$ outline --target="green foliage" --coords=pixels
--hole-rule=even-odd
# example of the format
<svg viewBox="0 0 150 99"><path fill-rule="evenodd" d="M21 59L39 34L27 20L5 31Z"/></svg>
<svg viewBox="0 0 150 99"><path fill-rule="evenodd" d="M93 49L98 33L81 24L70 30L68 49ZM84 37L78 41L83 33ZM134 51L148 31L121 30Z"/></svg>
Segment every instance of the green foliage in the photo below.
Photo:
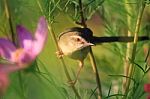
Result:
<svg viewBox="0 0 150 99"><path fill-rule="evenodd" d="M102 84L103 95L103 99L122 99L123 95L127 99L145 99L146 95L143 89L144 84L149 81L148 76L150 68L149 60L150 58L149 51L145 56L144 51L144 45L149 46L150 41L146 41L138 43L136 53L136 58L133 62L129 57L129 62L134 64L135 68L133 77L124 76L124 60L126 56L126 52L127 46L123 43L114 43L98 45L93 47L93 51L98 65L98 71L100 72L100 76ZM70 88L63 70L61 64L57 58L55 54L56 49L52 40L49 34L48 41L43 51L38 57L35 62L33 62L29 68L20 72L15 73L11 75L11 84L4 97L4 99L64 99L78 99ZM82 0L83 4L83 8L84 16L88 24L93 31L95 35L118 36L126 36L128 31L131 31L133 36L135 28L138 13L142 4L142 0ZM59 33L63 31L66 27L70 28L70 26L79 26L76 24L69 24L71 23L80 22L81 18L78 0L7 0L10 8L11 17L13 22L14 30L17 24L22 24L31 29L35 28L38 17L45 15L47 19L49 24L54 23L53 27L55 33ZM92 68L89 62L89 57L85 61L85 65L80 75L79 80L76 85L77 90L83 99L97 99L96 85L94 73L92 72ZM11 34L8 21L6 17L5 9L3 0L0 0L0 36L3 37L11 38ZM150 12L148 7L147 7L145 13L144 13L140 30L140 35L149 35L150 27L150 22L149 18ZM74 78L74 73L76 74L78 67L75 61L65 57L65 61L67 65L72 78ZM122 91L123 78L131 79L131 85L126 96ZM127 11L126 5L129 5L131 7L130 12ZM150 0L145 0L146 6L149 6ZM129 26L128 19L129 15L131 24ZM103 34L98 32L104 29ZM42 9L38 6L41 5ZM92 27L93 25L94 29Z"/></svg>

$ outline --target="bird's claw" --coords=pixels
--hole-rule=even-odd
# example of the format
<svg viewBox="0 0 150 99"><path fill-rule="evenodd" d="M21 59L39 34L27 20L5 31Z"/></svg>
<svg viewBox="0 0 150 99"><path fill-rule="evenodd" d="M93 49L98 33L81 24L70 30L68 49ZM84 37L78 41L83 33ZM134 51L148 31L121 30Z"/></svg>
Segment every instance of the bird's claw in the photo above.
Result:
<svg viewBox="0 0 150 99"><path fill-rule="evenodd" d="M77 80L70 80L72 81L68 81L68 83L70 86L74 86L76 84Z"/></svg>
<svg viewBox="0 0 150 99"><path fill-rule="evenodd" d="M62 51L57 51L56 54L58 58L62 58L64 55Z"/></svg>

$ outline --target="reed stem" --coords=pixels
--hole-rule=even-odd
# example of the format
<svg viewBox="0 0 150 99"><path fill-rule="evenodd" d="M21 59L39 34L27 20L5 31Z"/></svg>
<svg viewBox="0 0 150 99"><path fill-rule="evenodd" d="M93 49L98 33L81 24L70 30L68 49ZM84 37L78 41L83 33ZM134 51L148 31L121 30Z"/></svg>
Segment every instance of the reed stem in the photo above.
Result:
<svg viewBox="0 0 150 99"><path fill-rule="evenodd" d="M4 0L5 9L6 17L9 23L10 31L13 44L17 47L16 37L13 27L13 23L11 15L10 10L8 3L8 1L6 0ZM20 86L22 93L23 99L26 99L25 92L24 94L24 89L22 79L22 74L21 76L22 72L20 71L18 71L18 78Z"/></svg>
<svg viewBox="0 0 150 99"><path fill-rule="evenodd" d="M62 51L61 50L58 45L58 44L55 33L54 32L52 28L52 24L51 23L48 25L48 29L52 38L53 38L53 40L56 46L56 50L58 51ZM60 58L60 60L62 64L63 68L65 72L65 74L68 80L68 82L71 82L72 80L66 65L64 59L62 58ZM74 84L73 84L70 86L74 93L78 99L82 99L81 98ZM44 12L40 3L39 0L37 0L37 3L42 13L44 14Z"/></svg>
<svg viewBox="0 0 150 99"><path fill-rule="evenodd" d="M8 20L11 34L12 41L14 44L15 46L16 44L16 37L14 32L12 19L11 14L9 9L8 2L7 0L4 0L5 11L7 20Z"/></svg>
<svg viewBox="0 0 150 99"><path fill-rule="evenodd" d="M131 21L132 23L132 17L130 16L134 15L132 13L132 5L128 4L129 0L125 0L125 6L127 13L127 23L128 25L127 36L131 36L132 35L131 30L131 25L132 27ZM130 66L129 57L131 60L131 55L132 51L131 50L132 44L133 43L129 42L127 44L126 56L124 62L124 76L128 76L129 64ZM123 93L125 93L126 87L126 83L128 78L123 78L123 83L122 90L123 88Z"/></svg>
<svg viewBox="0 0 150 99"><path fill-rule="evenodd" d="M99 74L96 63L92 49L91 47L90 50L89 54L90 60L93 70L94 73L96 77L96 81L98 89L98 99L102 99L102 94L101 81L99 75ZM82 25L85 29L87 27L86 20L84 16L84 14L82 0L79 0L79 7L80 11L81 21L80 25Z"/></svg>
<svg viewBox="0 0 150 99"><path fill-rule="evenodd" d="M143 14L145 8L145 4L146 5L144 1L146 0L143 0L141 7L139 10L139 11L136 23L134 35L133 50L132 48L131 60L129 61L131 61L128 72L128 77L131 77L132 78L134 74L135 66L134 65L134 61L136 57L136 51L138 39L138 35L140 28L141 23ZM125 91L126 96L127 94L128 93L131 82L131 79L127 79L126 84Z"/></svg>

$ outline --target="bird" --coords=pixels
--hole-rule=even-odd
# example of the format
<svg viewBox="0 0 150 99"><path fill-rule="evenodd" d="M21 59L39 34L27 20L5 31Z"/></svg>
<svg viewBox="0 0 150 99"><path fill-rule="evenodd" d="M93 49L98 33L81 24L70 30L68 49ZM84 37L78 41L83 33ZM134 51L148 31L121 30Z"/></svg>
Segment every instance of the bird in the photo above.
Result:
<svg viewBox="0 0 150 99"><path fill-rule="evenodd" d="M133 42L134 38L134 37L123 36L119 36L103 37L99 37L93 36L93 33L91 29L89 28L73 27L70 28L61 33L60 34L58 37L58 45L60 49L61 50L57 52L58 57L68 56L69 57L72 59L77 60L79 63L79 69L77 73L76 79L73 82L73 84L75 84L84 65L84 60L87 56L90 50L90 47L93 46L104 43L121 42ZM150 40L150 38L147 36L140 36L142 37L138 37L138 39L139 41Z"/></svg>
<svg viewBox="0 0 150 99"><path fill-rule="evenodd" d="M64 56L64 55L76 60L79 62L79 69L77 73L76 79L73 81L69 83L74 84L75 84L79 76L80 72L84 65L84 62L83 62L87 55L90 50L90 46L92 46L95 44L90 43L88 39L85 39L89 37L82 37L82 35L84 32L83 30L82 32L82 28L80 32L80 28L74 27L73 27L62 33L58 36L58 44L61 50L57 52L56 52L58 57L60 57Z"/></svg>

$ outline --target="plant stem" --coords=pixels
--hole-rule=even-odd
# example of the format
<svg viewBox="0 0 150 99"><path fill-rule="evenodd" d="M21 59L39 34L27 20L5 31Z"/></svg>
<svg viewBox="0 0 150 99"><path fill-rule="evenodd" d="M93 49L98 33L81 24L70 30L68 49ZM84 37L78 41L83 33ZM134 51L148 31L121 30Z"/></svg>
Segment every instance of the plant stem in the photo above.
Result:
<svg viewBox="0 0 150 99"><path fill-rule="evenodd" d="M124 62L124 76L128 76L129 64L130 66L129 57L131 60L131 52L132 54L131 47L132 46L131 42L128 42L127 45L126 56ZM130 4L126 4L130 1L129 0L125 0L125 6L127 13L127 20L128 28L127 35L129 36L133 35L131 33L131 29L132 23L131 25L132 19L131 17L132 13L132 6ZM129 78L125 78L123 79L123 83L122 90L123 88L123 93L125 93L127 79Z"/></svg>
<svg viewBox="0 0 150 99"><path fill-rule="evenodd" d="M143 3L139 11L136 24L135 29L134 36L133 49L132 48L131 62L129 68L128 78L129 77L131 77L132 78L134 73L135 67L133 63L136 57L136 51L138 39L138 35L140 28L142 18L145 7L146 3L145 5L145 2L141 2ZM127 79L125 91L125 94L127 94L130 86L131 80L129 79Z"/></svg>
<svg viewBox="0 0 150 99"><path fill-rule="evenodd" d="M92 49L91 47L90 49L90 53L89 54L90 60L93 70L94 73L96 77L96 80L98 88L98 96L99 94L98 99L102 99L102 92L101 83L98 70L96 64L96 63Z"/></svg>
<svg viewBox="0 0 150 99"><path fill-rule="evenodd" d="M82 0L79 0L79 6L80 12L81 20L80 24L85 28L87 27L86 21L84 15L83 11L84 13L83 9Z"/></svg>
<svg viewBox="0 0 150 99"><path fill-rule="evenodd" d="M12 41L15 46L17 46L16 37L15 32L14 34L13 23L12 18L10 12L9 6L8 5L8 1L6 0L4 0L5 10L6 16L9 23L10 30L11 34ZM23 94L22 93L23 99L26 99L24 91L23 83L22 82L22 78L21 71L18 71L18 76L19 82L21 89L21 90Z"/></svg>
<svg viewBox="0 0 150 99"><path fill-rule="evenodd" d="M67 67L63 58L60 58L60 60L63 66L63 68L65 72L65 74L68 80L68 82L71 82L72 80L67 68ZM49 25L48 28L50 32L51 35L52 33L52 36L56 45L57 51L61 51L61 50L58 45L58 43L55 35L52 29L52 27L53 26ZM71 84L71 87L78 99L82 99L81 98L76 88L75 87L74 83L72 86Z"/></svg>
<svg viewBox="0 0 150 99"><path fill-rule="evenodd" d="M13 41L14 45L16 45L15 32L14 34L13 24L10 12L7 0L4 0L5 10L6 16L9 23L9 25L11 33L12 43Z"/></svg>
<svg viewBox="0 0 150 99"><path fill-rule="evenodd" d="M98 99L102 99L102 92L101 83L98 70L96 64L96 63L93 52L91 47L90 46L90 50L89 54L90 60L93 70L94 73L96 77L96 80L98 88ZM87 26L86 21L84 17L83 9L82 5L83 7L82 0L79 0L80 13L81 19L81 24L85 29Z"/></svg>
<svg viewBox="0 0 150 99"><path fill-rule="evenodd" d="M48 29L50 33L50 34L53 39L56 46L57 51L61 51L61 49L60 49L57 41L56 36L52 28L52 24L51 23L48 25ZM71 82L72 80L67 68L67 67L63 58L60 58L60 60L63 66L63 68L65 72L65 74L68 80L68 82ZM71 87L73 91L78 99L82 99L81 98L74 84L72 84ZM39 0L37 0L37 2L42 13L44 14L44 12L40 3Z"/></svg>
<svg viewBox="0 0 150 99"><path fill-rule="evenodd" d="M18 73L18 78L21 90L22 93L23 91L22 96L22 98L25 99L27 99L25 94L23 81L22 76L22 72L20 70Z"/></svg>

